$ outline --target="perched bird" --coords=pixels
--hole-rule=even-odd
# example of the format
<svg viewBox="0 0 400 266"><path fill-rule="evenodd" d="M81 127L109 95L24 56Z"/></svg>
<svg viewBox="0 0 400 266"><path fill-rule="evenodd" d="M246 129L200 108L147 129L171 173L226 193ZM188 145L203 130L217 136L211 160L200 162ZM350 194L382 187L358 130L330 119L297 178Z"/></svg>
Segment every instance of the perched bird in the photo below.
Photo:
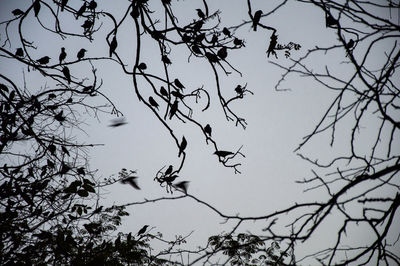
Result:
<svg viewBox="0 0 400 266"><path fill-rule="evenodd" d="M231 37L231 32L225 27L224 26L222 33L227 36L230 37Z"/></svg>
<svg viewBox="0 0 400 266"><path fill-rule="evenodd" d="M63 47L62 46L61 51L59 55L59 64L62 64L62 61L64 61L67 55L65 51L65 48Z"/></svg>
<svg viewBox="0 0 400 266"><path fill-rule="evenodd" d="M66 5L68 1L69 0L61 0L61 12L63 12Z"/></svg>
<svg viewBox="0 0 400 266"><path fill-rule="evenodd" d="M353 39L350 39L348 43L346 44L346 48L349 49L353 48L353 47L355 43Z"/></svg>
<svg viewBox="0 0 400 266"><path fill-rule="evenodd" d="M12 12L13 15L16 16L20 16L24 14L24 12L20 9L14 9Z"/></svg>
<svg viewBox="0 0 400 266"><path fill-rule="evenodd" d="M227 151L220 150L216 151L213 153L219 157L224 157L234 154L233 152Z"/></svg>
<svg viewBox="0 0 400 266"><path fill-rule="evenodd" d="M50 59L52 59L48 56L45 56L41 58L36 61L40 64L48 64Z"/></svg>
<svg viewBox="0 0 400 266"><path fill-rule="evenodd" d="M121 118L118 118L111 120L111 125L110 123L109 127L117 127L127 124L127 123L124 117L119 117Z"/></svg>
<svg viewBox="0 0 400 266"><path fill-rule="evenodd" d="M63 115L63 111L62 109L59 113L54 116L55 120L59 121L61 124L64 120L65 122L65 117Z"/></svg>
<svg viewBox="0 0 400 266"><path fill-rule="evenodd" d="M177 98L181 99L185 98L183 97L185 96L178 91L175 91L175 90L170 93Z"/></svg>
<svg viewBox="0 0 400 266"><path fill-rule="evenodd" d="M172 119L173 115L174 116L178 109L178 102L176 99L175 101L171 106L170 112L169 119Z"/></svg>
<svg viewBox="0 0 400 266"><path fill-rule="evenodd" d="M174 81L175 86L178 87L178 88L183 90L185 87L186 86L183 86L181 82L176 78Z"/></svg>
<svg viewBox="0 0 400 266"><path fill-rule="evenodd" d="M241 85L237 85L235 89L235 92L240 95L244 93L244 90L242 86Z"/></svg>
<svg viewBox="0 0 400 266"><path fill-rule="evenodd" d="M270 38L270 41L269 46L267 50L267 57L269 57L270 53L271 53L276 56L275 48L276 48L278 36L273 33Z"/></svg>
<svg viewBox="0 0 400 266"><path fill-rule="evenodd" d="M70 73L69 68L65 66L62 70L63 73L68 82L69 85L71 81L71 77Z"/></svg>
<svg viewBox="0 0 400 266"><path fill-rule="evenodd" d="M61 146L61 149L63 152L64 153L68 156L70 156L70 154L66 147L65 146Z"/></svg>
<svg viewBox="0 0 400 266"><path fill-rule="evenodd" d="M93 10L97 8L97 2L96 2L94 0L90 1L90 2L88 6L89 9Z"/></svg>
<svg viewBox="0 0 400 266"><path fill-rule="evenodd" d="M330 13L326 12L326 17L325 15L326 23L326 27L332 27L338 24L338 22Z"/></svg>
<svg viewBox="0 0 400 266"><path fill-rule="evenodd" d="M17 48L16 51L15 55L19 57L23 57L24 56L24 52L22 48Z"/></svg>
<svg viewBox="0 0 400 266"><path fill-rule="evenodd" d="M154 107L158 110L159 110L159 105L154 99L151 95L149 98L149 101L150 105Z"/></svg>
<svg viewBox="0 0 400 266"><path fill-rule="evenodd" d="M161 95L162 95L166 97L168 97L168 93L166 89L162 86L161 85L160 91Z"/></svg>
<svg viewBox="0 0 400 266"><path fill-rule="evenodd" d="M135 176L130 176L126 178L121 180L120 182L123 184L128 184L132 186L134 188L138 190L140 190L140 188L137 183L136 180L139 177Z"/></svg>
<svg viewBox="0 0 400 266"><path fill-rule="evenodd" d="M118 43L117 42L116 36L115 34L110 44L109 53L109 57L112 57L112 55L115 51L117 47Z"/></svg>
<svg viewBox="0 0 400 266"><path fill-rule="evenodd" d="M90 20L88 19L80 26L84 28L84 32L87 33L88 33L90 29L93 25L93 22Z"/></svg>
<svg viewBox="0 0 400 266"><path fill-rule="evenodd" d="M210 125L208 123L204 128L204 131L210 138L212 134L212 129Z"/></svg>
<svg viewBox="0 0 400 266"><path fill-rule="evenodd" d="M208 52L206 52L205 55L208 60L212 63L217 63L219 61L218 56L212 53Z"/></svg>
<svg viewBox="0 0 400 266"><path fill-rule="evenodd" d="M218 35L217 34L213 34L211 41L212 44L216 43L217 41L218 43Z"/></svg>
<svg viewBox="0 0 400 266"><path fill-rule="evenodd" d="M168 176L164 176L163 181L168 182L166 183L171 183L179 176L177 175L166 175Z"/></svg>
<svg viewBox="0 0 400 266"><path fill-rule="evenodd" d="M200 31L200 30L204 24L204 22L200 20L196 22L193 26L193 31L197 32Z"/></svg>
<svg viewBox="0 0 400 266"><path fill-rule="evenodd" d="M192 47L192 51L196 54L202 54L201 50L200 49L197 45L193 45Z"/></svg>
<svg viewBox="0 0 400 266"><path fill-rule="evenodd" d="M145 225L138 231L137 236L141 235L145 233L149 225Z"/></svg>
<svg viewBox="0 0 400 266"><path fill-rule="evenodd" d="M174 186L179 189L183 191L186 195L187 194L188 184L189 186L189 181L183 181L176 183Z"/></svg>
<svg viewBox="0 0 400 266"><path fill-rule="evenodd" d="M86 10L86 2L84 2L84 3L77 12L75 17L77 20L80 16L84 15L83 14Z"/></svg>
<svg viewBox="0 0 400 266"><path fill-rule="evenodd" d="M164 174L165 176L171 174L173 169L173 167L174 166L170 165L169 166L165 172Z"/></svg>
<svg viewBox="0 0 400 266"><path fill-rule="evenodd" d="M187 146L187 142L184 136L183 137L181 143L179 147L179 152L178 157L180 157L182 153L186 148Z"/></svg>
<svg viewBox="0 0 400 266"><path fill-rule="evenodd" d="M142 63L139 64L138 67L140 70L144 70L147 69L147 65L146 64L142 62Z"/></svg>
<svg viewBox="0 0 400 266"><path fill-rule="evenodd" d="M206 18L205 17L205 15L201 9L196 9L197 13L198 16L202 19Z"/></svg>
<svg viewBox="0 0 400 266"><path fill-rule="evenodd" d="M36 17L37 17L41 7L40 2L39 0L35 0L35 2L33 4L34 13Z"/></svg>
<svg viewBox="0 0 400 266"><path fill-rule="evenodd" d="M162 59L162 63L163 62L167 65L173 64L172 63L170 59L169 59L167 55L163 55L161 61Z"/></svg>
<svg viewBox="0 0 400 266"><path fill-rule="evenodd" d="M83 48L78 51L77 56L78 60L81 60L85 55L85 53L87 50Z"/></svg>
<svg viewBox="0 0 400 266"><path fill-rule="evenodd" d="M217 54L220 58L224 60L227 56L227 48L225 47L223 47L219 50L218 50Z"/></svg>
<svg viewBox="0 0 400 266"><path fill-rule="evenodd" d="M259 10L255 12L253 19L253 24L252 26L254 31L258 30L257 29L257 26L260 20L262 13L263 13L262 10Z"/></svg>

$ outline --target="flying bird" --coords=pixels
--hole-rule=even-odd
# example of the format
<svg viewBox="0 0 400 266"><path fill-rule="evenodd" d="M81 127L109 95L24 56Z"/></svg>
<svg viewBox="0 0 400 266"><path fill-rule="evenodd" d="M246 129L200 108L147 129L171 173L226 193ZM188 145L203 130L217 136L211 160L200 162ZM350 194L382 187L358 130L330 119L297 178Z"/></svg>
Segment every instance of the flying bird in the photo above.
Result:
<svg viewBox="0 0 400 266"><path fill-rule="evenodd" d="M63 73L68 82L69 85L71 81L71 77L70 73L69 68L65 66L62 70Z"/></svg>
<svg viewBox="0 0 400 266"><path fill-rule="evenodd" d="M258 30L257 29L257 26L260 20L262 13L263 13L262 10L259 10L255 12L253 19L253 24L252 26L254 31Z"/></svg>
<svg viewBox="0 0 400 266"><path fill-rule="evenodd" d="M123 184L128 184L132 186L134 188L138 190L140 190L140 188L137 183L136 180L139 177L135 176L130 176L126 178L121 180L120 182Z"/></svg>
<svg viewBox="0 0 400 266"><path fill-rule="evenodd" d="M78 60L81 60L85 55L85 53L87 50L83 48L78 51L77 56Z"/></svg>
<svg viewBox="0 0 400 266"><path fill-rule="evenodd" d="M149 225L145 225L138 231L137 236L141 235L145 233Z"/></svg>
<svg viewBox="0 0 400 266"><path fill-rule="evenodd" d="M210 125L208 123L204 128L205 133L210 137L211 137L212 131L212 129Z"/></svg>
<svg viewBox="0 0 400 266"><path fill-rule="evenodd" d="M23 57L24 56L24 52L22 48L17 48L16 51L15 55L19 57Z"/></svg>
<svg viewBox="0 0 400 266"><path fill-rule="evenodd" d="M41 58L36 61L40 64L48 64L50 59L52 59L48 56L45 56Z"/></svg>
<svg viewBox="0 0 400 266"><path fill-rule="evenodd" d="M154 99L151 95L149 98L149 101L150 105L154 107L158 110L159 110L159 105Z"/></svg>
<svg viewBox="0 0 400 266"><path fill-rule="evenodd" d="M197 13L198 16L202 19L206 18L205 17L205 16L204 12L200 9L196 9Z"/></svg>
<svg viewBox="0 0 400 266"><path fill-rule="evenodd" d="M180 157L182 153L186 148L187 146L187 142L184 136L183 137L181 143L179 147L179 152L178 157Z"/></svg>
<svg viewBox="0 0 400 266"><path fill-rule="evenodd" d="M189 181L183 181L176 183L174 186L179 189L183 191L186 195L187 194L188 184L189 186Z"/></svg>
<svg viewBox="0 0 400 266"><path fill-rule="evenodd" d="M181 82L176 78L174 81L175 86L178 87L178 88L183 90L185 87L186 86L183 86Z"/></svg>
<svg viewBox="0 0 400 266"><path fill-rule="evenodd" d="M63 47L61 47L61 51L59 57L59 64L62 64L62 61L64 61L67 55L65 51L65 48Z"/></svg>
<svg viewBox="0 0 400 266"><path fill-rule="evenodd" d="M110 123L109 127L117 127L127 124L127 123L124 117L119 117L121 118L118 118L111 120L111 125Z"/></svg>
<svg viewBox="0 0 400 266"><path fill-rule="evenodd" d="M223 157L225 158L227 156L234 154L233 152L227 151L220 150L216 151L213 153L219 157Z"/></svg>
<svg viewBox="0 0 400 266"><path fill-rule="evenodd" d="M117 47L118 43L117 42L116 36L115 34L111 42L109 50L109 57L112 57L112 55L115 51Z"/></svg>
<svg viewBox="0 0 400 266"><path fill-rule="evenodd" d="M178 102L176 99L175 101L171 106L170 112L169 119L172 119L173 115L174 116L178 109Z"/></svg>

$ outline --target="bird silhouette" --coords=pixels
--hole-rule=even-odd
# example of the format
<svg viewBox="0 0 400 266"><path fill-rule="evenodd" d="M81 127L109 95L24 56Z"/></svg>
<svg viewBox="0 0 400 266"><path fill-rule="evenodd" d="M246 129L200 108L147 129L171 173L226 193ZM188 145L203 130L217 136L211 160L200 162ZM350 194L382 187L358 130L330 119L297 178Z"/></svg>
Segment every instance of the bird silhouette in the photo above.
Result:
<svg viewBox="0 0 400 266"><path fill-rule="evenodd" d="M93 26L93 22L90 20L88 19L80 26L83 27L84 31L84 33L88 33L89 32L91 27Z"/></svg>
<svg viewBox="0 0 400 266"><path fill-rule="evenodd" d="M179 152L178 157L180 157L182 153L186 148L187 146L187 142L184 136L183 137L181 143L179 147Z"/></svg>
<svg viewBox="0 0 400 266"><path fill-rule="evenodd" d="M202 54L201 50L200 49L197 45L193 45L192 47L192 51L196 54Z"/></svg>
<svg viewBox="0 0 400 266"><path fill-rule="evenodd" d="M216 151L213 153L219 157L221 157L225 158L227 156L234 154L233 152L227 151L220 150Z"/></svg>
<svg viewBox="0 0 400 266"><path fill-rule="evenodd" d="M275 48L276 48L278 36L273 33L270 38L270 41L269 46L267 50L267 57L269 57L270 53L271 53L276 56Z"/></svg>
<svg viewBox="0 0 400 266"><path fill-rule="evenodd" d="M52 59L48 56L45 56L41 58L36 61L40 64L48 64L50 59Z"/></svg>
<svg viewBox="0 0 400 266"><path fill-rule="evenodd" d="M149 225L145 225L138 231L137 236L139 236L145 233Z"/></svg>
<svg viewBox="0 0 400 266"><path fill-rule="evenodd" d="M142 62L142 63L139 64L138 67L140 70L146 70L147 69L147 65L146 64Z"/></svg>
<svg viewBox="0 0 400 266"><path fill-rule="evenodd" d="M62 61L64 61L67 55L65 51L65 48L63 47L61 47L61 51L59 55L59 64L62 64Z"/></svg>
<svg viewBox="0 0 400 266"><path fill-rule="evenodd" d="M180 81L176 78L174 81L175 86L178 87L178 88L183 90L185 88Z"/></svg>
<svg viewBox="0 0 400 266"><path fill-rule="evenodd" d="M257 10L259 11L256 11L253 18L253 22L252 26L254 31L258 30L257 29L257 26L260 20L262 13L263 13L262 10Z"/></svg>
<svg viewBox="0 0 400 266"><path fill-rule="evenodd" d="M75 17L77 20L80 16L84 15L83 14L86 10L86 2L84 2L84 3L77 12Z"/></svg>
<svg viewBox="0 0 400 266"><path fill-rule="evenodd" d="M111 42L109 50L109 57L112 57L112 55L115 51L117 47L118 43L117 42L116 36L115 34Z"/></svg>
<svg viewBox="0 0 400 266"><path fill-rule="evenodd" d="M88 7L89 9L94 10L97 8L97 2L96 2L93 0L89 3Z"/></svg>
<svg viewBox="0 0 400 266"><path fill-rule="evenodd" d="M87 50L83 48L78 51L77 56L78 60L81 60L85 55L85 53Z"/></svg>
<svg viewBox="0 0 400 266"><path fill-rule="evenodd" d="M69 85L71 81L71 78L69 68L65 66L62 70L63 73L68 82Z"/></svg>
<svg viewBox="0 0 400 266"><path fill-rule="evenodd" d="M68 156L70 156L70 154L66 147L65 146L61 146L61 149L63 152L64 153Z"/></svg>
<svg viewBox="0 0 400 266"><path fill-rule="evenodd" d="M217 54L220 58L224 60L227 56L227 48L225 47L223 47L219 50L218 50Z"/></svg>
<svg viewBox="0 0 400 266"><path fill-rule="evenodd" d="M18 57L23 57L24 56L24 52L22 48L17 48L16 51L15 55Z"/></svg>
<svg viewBox="0 0 400 266"><path fill-rule="evenodd" d="M161 95L162 95L166 97L168 97L168 93L166 89L162 86L161 85L160 91Z"/></svg>
<svg viewBox="0 0 400 266"><path fill-rule="evenodd" d="M177 188L181 190L186 194L187 194L188 184L189 186L189 181L183 181L179 182L173 185Z"/></svg>
<svg viewBox="0 0 400 266"><path fill-rule="evenodd" d="M243 44L243 40L236 38L235 38L233 42L235 46L245 46Z"/></svg>
<svg viewBox="0 0 400 266"><path fill-rule="evenodd" d="M65 7L68 2L68 0L62 0L61 3L61 12L63 12Z"/></svg>
<svg viewBox="0 0 400 266"><path fill-rule="evenodd" d="M216 44L214 43L218 42L218 35L217 34L213 34L212 38L210 42L213 44Z"/></svg>
<svg viewBox="0 0 400 266"><path fill-rule="evenodd" d="M205 15L201 9L196 9L197 13L197 15L200 17L198 18L204 19L205 17Z"/></svg>
<svg viewBox="0 0 400 266"><path fill-rule="evenodd" d="M120 117L122 118L118 118L111 120L111 125L110 123L109 127L117 127L127 124L127 123L124 117Z"/></svg>
<svg viewBox="0 0 400 266"><path fill-rule="evenodd" d="M332 27L338 24L338 20L335 19L330 13L326 12L326 17L325 15L326 21L326 27Z"/></svg>
<svg viewBox="0 0 400 266"><path fill-rule="evenodd" d="M171 174L173 169L173 167L174 166L170 165L169 166L165 172L164 174L165 176Z"/></svg>
<svg viewBox="0 0 400 266"><path fill-rule="evenodd" d="M217 63L219 61L218 56L212 53L208 52L206 52L205 55L208 60L212 63Z"/></svg>
<svg viewBox="0 0 400 266"><path fill-rule="evenodd" d="M185 98L183 97L185 96L178 91L175 91L175 90L170 93L177 98L181 99Z"/></svg>
<svg viewBox="0 0 400 266"><path fill-rule="evenodd" d="M212 129L210 125L208 123L204 128L205 133L210 137L211 137L212 131Z"/></svg>
<svg viewBox="0 0 400 266"><path fill-rule="evenodd" d="M63 111L62 109L59 113L54 116L55 120L59 121L61 124L64 120L65 122L65 117L63 115Z"/></svg>
<svg viewBox="0 0 400 266"><path fill-rule="evenodd" d="M173 64L172 63L170 59L169 59L167 55L163 55L162 58L162 62L163 62L167 65Z"/></svg>
<svg viewBox="0 0 400 266"><path fill-rule="evenodd" d="M240 95L242 95L244 92L244 90L242 86L241 85L237 85L235 88L235 92Z"/></svg>
<svg viewBox="0 0 400 266"><path fill-rule="evenodd" d="M164 181L170 184L171 183L179 176L177 175L165 175L163 179L163 181Z"/></svg>
<svg viewBox="0 0 400 266"><path fill-rule="evenodd" d="M228 29L225 27L224 26L222 33L227 36L230 37L231 37L231 32L228 30L230 29Z"/></svg>
<svg viewBox="0 0 400 266"><path fill-rule="evenodd" d="M348 43L346 44L346 48L349 49L353 48L353 47L355 43L353 39L350 39Z"/></svg>
<svg viewBox="0 0 400 266"><path fill-rule="evenodd" d="M40 0L35 0L35 2L33 4L34 13L37 18L38 15L41 7L40 3Z"/></svg>
<svg viewBox="0 0 400 266"><path fill-rule="evenodd" d="M170 112L169 119L172 119L173 115L174 116L178 109L178 102L176 99L175 101L171 106Z"/></svg>
<svg viewBox="0 0 400 266"><path fill-rule="evenodd" d="M24 14L26 12L24 12L20 9L14 9L12 12L13 15L16 16L20 16Z"/></svg>
<svg viewBox="0 0 400 266"><path fill-rule="evenodd" d="M120 182L123 184L128 184L132 186L134 188L138 190L140 190L140 188L137 183L136 180L139 177L135 176L130 176L126 178L121 180Z"/></svg>
<svg viewBox="0 0 400 266"><path fill-rule="evenodd" d="M159 105L154 99L151 95L149 98L149 101L150 105L154 107L158 110L159 109Z"/></svg>

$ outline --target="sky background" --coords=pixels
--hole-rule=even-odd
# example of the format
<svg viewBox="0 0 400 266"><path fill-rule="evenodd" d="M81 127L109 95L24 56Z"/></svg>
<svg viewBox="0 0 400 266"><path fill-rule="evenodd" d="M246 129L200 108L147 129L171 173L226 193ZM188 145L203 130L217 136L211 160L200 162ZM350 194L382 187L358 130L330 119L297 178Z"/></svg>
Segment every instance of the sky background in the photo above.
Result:
<svg viewBox="0 0 400 266"><path fill-rule="evenodd" d="M304 193L305 187L294 182L312 176L312 165L301 159L294 151L305 136L311 132L336 94L308 79L292 75L282 84L281 89L291 89L286 91L276 91L275 86L284 72L269 61L288 66L292 62L280 51L278 59L265 56L271 32L260 29L255 33L248 24L236 31L235 36L246 40L244 48L229 52L228 61L243 73L242 77L234 72L229 77L220 72L222 92L227 100L235 95L234 89L237 84L245 85L254 93L231 105L232 109L249 123L246 130L225 119L221 106L215 98L215 81L212 71L205 59L191 58L188 64L189 51L174 48L171 54L170 76L179 78L188 92L203 86L211 95L211 106L205 113L200 111L206 104L204 96L194 108L193 117L203 124L210 124L219 149L234 151L241 147L245 158L238 158L240 174L235 174L233 169L224 167L219 163L212 146L207 145L201 131L189 124L183 124L175 119L169 122L180 141L183 134L188 141L186 161L178 179L190 181L188 192L228 215L258 216L289 206L294 202L303 202L326 198L322 190ZM180 162L177 147L166 129L146 106L139 102L135 94L131 77L124 75L118 63L105 61L96 63L98 77L103 77L103 92L112 100L123 114L129 124L116 128L108 127L113 116L100 114L98 120L88 118L82 127L86 134L79 133L79 138L89 143L101 143L105 145L90 150L90 166L97 170L100 177L116 176L122 168L137 170L140 192L127 185L115 184L102 196L105 204L123 204L170 195L152 179L159 169L171 164L177 167ZM158 231L168 238L193 232L188 242L189 248L205 244L209 236L231 229L232 223L222 224L224 220L207 208L198 204L189 198L126 208L131 215L124 219L121 230L125 232L136 232L145 224L149 224L153 233ZM316 46L322 47L338 43L333 29L326 29L323 11L294 1L290 1L274 15L262 19L262 23L276 28L280 43L296 42L302 46L301 51L292 51L292 58L296 59L304 55L307 50ZM91 43L86 40L51 38L36 27L26 26L25 32L33 38L39 33L37 57L41 57L44 51L57 61L61 45L66 47L68 56L74 57L80 48L87 48L87 57L108 56L108 47L104 38ZM333 155L347 152L349 131L345 127L351 125L344 123L338 129L337 144L329 148L329 133L316 138L302 150L307 155L322 162ZM240 24L244 20L249 21L246 1L240 0L209 1L210 12L221 10L221 27ZM345 59L345 51L336 51L332 57L309 58L308 62L316 71L328 65L340 76L348 76L350 66L339 63ZM133 24L121 28L117 36L119 43L117 51L132 66L135 51L134 34L128 30ZM181 24L197 19L196 8L202 8L201 1L183 0L171 4ZM328 243L337 237L331 231L336 225L334 219L322 225L314 240L305 247L299 247L299 253L321 249L321 243ZM161 66L159 51L144 37L142 59L147 65L149 72L159 73ZM23 0L15 1L0 0L0 15L3 21L16 6L22 9L27 5ZM99 9L107 9L119 19L119 10L125 10L126 1L99 1ZM281 1L252 1L252 11L262 9L266 14ZM261 229L268 224L247 222L238 231L262 234ZM0 68L1 73L23 71L20 67L1 63ZM71 73L90 70L90 65L86 62L78 67L71 67ZM112 29L106 22L96 35L103 36ZM367 143L375 136L368 130L362 136L362 141ZM145 83L139 82L146 99L151 95L150 87L146 92ZM364 122L367 128L375 128L377 121ZM362 230L356 236L356 240L363 244ZM31 78L40 85L40 75ZM79 7L82 3L78 1L73 6ZM161 105L162 112L166 106Z"/></svg>

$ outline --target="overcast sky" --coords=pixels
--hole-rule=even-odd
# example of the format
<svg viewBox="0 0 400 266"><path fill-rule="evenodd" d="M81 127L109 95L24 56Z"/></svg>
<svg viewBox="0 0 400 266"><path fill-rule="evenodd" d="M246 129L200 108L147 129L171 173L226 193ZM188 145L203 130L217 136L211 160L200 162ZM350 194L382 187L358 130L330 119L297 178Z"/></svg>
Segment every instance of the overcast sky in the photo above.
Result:
<svg viewBox="0 0 400 266"><path fill-rule="evenodd" d="M326 196L317 192L303 193L305 188L295 182L311 175L312 166L297 156L294 151L305 136L311 132L336 94L307 79L292 75L281 85L281 89L291 89L286 91L276 91L275 87L283 72L269 61L289 66L290 62L281 51L278 59L266 55L271 32L260 29L255 33L248 24L236 31L235 36L245 39L246 48L229 52L228 60L242 73L242 77L234 72L227 77L220 73L222 90L227 99L235 95L234 89L238 84L245 85L254 93L232 105L233 110L248 123L246 130L225 119L221 106L215 98L215 78L206 60L192 57L187 64L189 51L175 48L171 54L171 77L178 77L189 91L203 86L211 95L211 107L205 112L200 112L206 103L204 96L195 108L193 116L204 125L208 123L212 126L213 136L221 150L235 151L241 147L245 158L238 158L240 174L235 174L233 169L223 167L213 153L215 148L207 144L199 129L174 119L170 124L179 139L184 135L188 142L186 161L178 179L190 181L189 193L209 203L224 213L256 216L270 213L275 210L287 207L294 202L303 202ZM105 144L90 151L90 164L102 178L116 175L123 168L137 170L140 192L127 185L115 184L104 196L104 203L109 204L122 204L169 195L153 178L159 169L171 164L177 167L180 163L177 147L166 129L146 106L139 102L135 94L131 77L124 75L119 65L113 62L96 63L98 73L103 79L103 91L116 105L129 123L117 128L108 127L112 116L100 114L100 121L88 118L84 127L87 135L78 132L80 138L87 142ZM198 204L189 198L129 207L130 216L124 220L121 230L136 232L145 224L149 224L154 232L160 231L168 238L194 231L189 240L189 247L205 244L209 236L231 229L232 223L221 224L224 220L207 208ZM323 11L310 6L291 1L273 15L262 19L262 23L276 28L280 43L296 42L302 46L301 50L292 52L293 60L303 56L307 50L316 46L323 47L338 42L333 29L326 29ZM38 58L44 51L57 60L60 47L64 46L72 57L81 48L87 48L87 57L108 56L108 47L104 39L91 42L73 39L49 41L44 35L38 42ZM329 147L329 133L317 138L304 148L304 153L315 159L329 159L332 154L344 152L348 146L347 132L344 125L338 130L337 145ZM237 25L248 19L246 1L240 0L209 1L210 12L221 10L222 26ZM308 62L316 71L328 65L340 75L347 75L347 66L339 63L345 59L345 51L338 52L336 57L313 58ZM197 19L196 8L202 8L201 1L181 0L172 4L180 23ZM125 26L117 35L119 43L118 52L127 58L133 57L135 49L133 33ZM306 252L317 251L322 245L337 237L329 230L335 223L331 221L323 225L314 242L308 243L306 249L298 249ZM142 61L146 63L150 71L160 71L161 65L158 51L145 39L143 45ZM108 10L118 18L122 17L117 11L125 9L126 1L99 1L99 9ZM0 14L3 21L15 7L24 8L26 2L1 0ZM266 14L281 1L261 1L252 1L253 12L261 8ZM248 222L239 231L260 234L264 224ZM22 70L1 64L0 72L17 72ZM111 26L105 23L98 35L111 31ZM80 65L83 69L70 69L74 71L89 71L89 63ZM37 26L26 30L27 34L35 36ZM367 142L374 136L366 134L362 139ZM358 241L363 244L363 234L357 234ZM371 121L369 127L373 127L377 121Z"/></svg>

